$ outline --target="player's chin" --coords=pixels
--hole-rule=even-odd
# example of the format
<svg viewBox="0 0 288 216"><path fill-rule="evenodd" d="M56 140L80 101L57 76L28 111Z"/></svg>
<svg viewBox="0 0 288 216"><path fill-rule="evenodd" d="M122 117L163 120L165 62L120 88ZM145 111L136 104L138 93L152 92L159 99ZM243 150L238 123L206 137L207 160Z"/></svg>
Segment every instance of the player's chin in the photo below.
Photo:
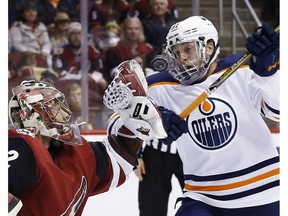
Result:
<svg viewBox="0 0 288 216"><path fill-rule="evenodd" d="M59 129L59 134L63 134L68 133L72 130L70 129L72 128L65 126L60 130Z"/></svg>
<svg viewBox="0 0 288 216"><path fill-rule="evenodd" d="M188 65L180 65L179 67L179 71L184 72L193 68L192 66Z"/></svg>

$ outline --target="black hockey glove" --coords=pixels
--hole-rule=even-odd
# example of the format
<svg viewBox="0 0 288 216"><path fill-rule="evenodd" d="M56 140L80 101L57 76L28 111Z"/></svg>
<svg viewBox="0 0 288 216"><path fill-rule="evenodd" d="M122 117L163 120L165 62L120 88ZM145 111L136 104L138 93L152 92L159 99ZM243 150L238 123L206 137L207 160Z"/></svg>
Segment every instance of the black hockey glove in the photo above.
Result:
<svg viewBox="0 0 288 216"><path fill-rule="evenodd" d="M158 107L157 107L160 112L162 116L164 127L168 137L164 139L160 139L164 144L168 145L177 140L183 133L187 133L188 132L188 128L185 120L182 120L179 115L176 114L176 113L161 106L160 106Z"/></svg>
<svg viewBox="0 0 288 216"><path fill-rule="evenodd" d="M246 45L247 50L253 55L250 64L250 68L257 74L262 77L272 76L279 68L280 61L279 60L279 34L272 28L266 24L261 25L263 26L258 27L252 35L247 38Z"/></svg>

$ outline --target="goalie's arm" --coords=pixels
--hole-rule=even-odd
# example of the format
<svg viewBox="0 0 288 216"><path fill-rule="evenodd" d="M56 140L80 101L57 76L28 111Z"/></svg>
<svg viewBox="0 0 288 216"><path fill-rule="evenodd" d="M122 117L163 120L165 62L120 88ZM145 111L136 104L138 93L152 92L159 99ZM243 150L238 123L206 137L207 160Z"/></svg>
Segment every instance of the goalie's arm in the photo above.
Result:
<svg viewBox="0 0 288 216"><path fill-rule="evenodd" d="M107 128L108 140L110 144L117 153L122 154L126 161L127 161L132 165L138 165L134 162L137 161L137 156L136 156L140 149L143 143L143 140L139 139L134 133L125 126L123 121L117 112L110 117L108 126Z"/></svg>
<svg viewBox="0 0 288 216"><path fill-rule="evenodd" d="M143 141L137 138L132 139L119 135L114 135L112 134L108 136L108 139L109 143L115 152L118 154L130 164L133 166L136 166L137 164L137 154L139 150L142 145Z"/></svg>

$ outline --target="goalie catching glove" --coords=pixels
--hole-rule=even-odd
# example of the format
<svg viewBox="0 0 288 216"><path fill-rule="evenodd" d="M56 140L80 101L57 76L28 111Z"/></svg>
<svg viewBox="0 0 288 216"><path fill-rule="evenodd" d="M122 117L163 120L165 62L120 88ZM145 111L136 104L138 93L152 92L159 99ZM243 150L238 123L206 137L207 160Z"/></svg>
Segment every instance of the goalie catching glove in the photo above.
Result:
<svg viewBox="0 0 288 216"><path fill-rule="evenodd" d="M103 99L104 105L108 108L118 112L124 123L124 126L131 131L135 135L124 135L131 138L135 136L142 140L150 140L154 138L162 139L167 137L163 124L161 115L154 104L153 104L151 99L147 97L147 88L148 90L146 79L143 71L140 65L134 59L122 62L117 68L117 74L111 83L107 88L104 94Z"/></svg>

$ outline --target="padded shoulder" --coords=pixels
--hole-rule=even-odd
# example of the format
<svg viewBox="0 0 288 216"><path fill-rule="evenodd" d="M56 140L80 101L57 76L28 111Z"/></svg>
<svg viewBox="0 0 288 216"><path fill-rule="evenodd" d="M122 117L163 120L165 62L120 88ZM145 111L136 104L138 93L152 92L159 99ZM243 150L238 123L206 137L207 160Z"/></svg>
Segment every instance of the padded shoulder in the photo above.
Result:
<svg viewBox="0 0 288 216"><path fill-rule="evenodd" d="M231 66L241 58L244 54L244 53L240 54L234 54L224 58L220 59L218 63L217 67L214 71L213 73L215 73L227 68L229 68ZM250 61L251 60L247 60L243 65L249 65Z"/></svg>
<svg viewBox="0 0 288 216"><path fill-rule="evenodd" d="M29 139L25 140L25 136L32 138L30 135L26 135L14 133L9 133L8 142L8 172L9 192L15 194L26 191L33 187L36 183L36 167L35 158L32 150L28 142Z"/></svg>
<svg viewBox="0 0 288 216"><path fill-rule="evenodd" d="M168 72L169 71L162 71L151 75L147 77L147 80L148 86L152 85L156 83L163 82L171 82L180 83L172 77Z"/></svg>

